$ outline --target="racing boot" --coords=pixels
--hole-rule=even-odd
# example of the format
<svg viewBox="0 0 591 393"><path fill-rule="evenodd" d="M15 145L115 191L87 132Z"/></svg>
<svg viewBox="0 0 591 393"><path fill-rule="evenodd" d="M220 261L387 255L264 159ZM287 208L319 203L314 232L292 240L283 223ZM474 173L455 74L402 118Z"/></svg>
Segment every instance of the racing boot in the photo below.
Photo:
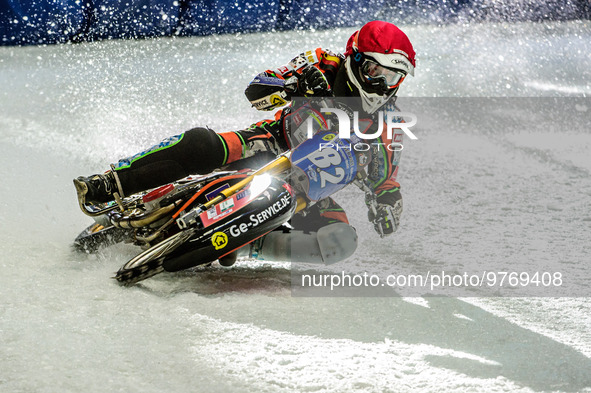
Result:
<svg viewBox="0 0 591 393"><path fill-rule="evenodd" d="M115 200L114 193L118 193L120 197L123 197L123 193L118 186L116 175L112 170L104 174L98 174L87 177L82 176L73 180L78 196L79 201L81 205L103 203Z"/></svg>

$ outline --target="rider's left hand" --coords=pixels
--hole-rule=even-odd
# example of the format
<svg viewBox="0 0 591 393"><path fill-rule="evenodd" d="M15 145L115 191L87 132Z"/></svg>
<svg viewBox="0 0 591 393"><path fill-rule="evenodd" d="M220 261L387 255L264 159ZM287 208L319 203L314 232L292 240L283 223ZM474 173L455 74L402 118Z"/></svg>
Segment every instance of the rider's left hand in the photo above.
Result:
<svg viewBox="0 0 591 393"><path fill-rule="evenodd" d="M394 205L384 204L377 204L375 214L372 209L369 210L368 215L369 222L372 222L377 233L382 237L392 234L397 230L402 210L402 200L397 200Z"/></svg>

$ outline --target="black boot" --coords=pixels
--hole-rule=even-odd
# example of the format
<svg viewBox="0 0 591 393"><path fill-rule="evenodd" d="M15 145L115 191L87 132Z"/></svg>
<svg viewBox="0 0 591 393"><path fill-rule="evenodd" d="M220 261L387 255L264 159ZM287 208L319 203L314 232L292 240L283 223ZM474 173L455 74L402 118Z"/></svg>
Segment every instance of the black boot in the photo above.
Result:
<svg viewBox="0 0 591 393"><path fill-rule="evenodd" d="M108 173L94 175L87 177L79 177L73 181L76 188L79 200L81 204L92 204L108 202L114 200L113 193L117 192L123 198L123 193L119 190L114 172L109 171Z"/></svg>

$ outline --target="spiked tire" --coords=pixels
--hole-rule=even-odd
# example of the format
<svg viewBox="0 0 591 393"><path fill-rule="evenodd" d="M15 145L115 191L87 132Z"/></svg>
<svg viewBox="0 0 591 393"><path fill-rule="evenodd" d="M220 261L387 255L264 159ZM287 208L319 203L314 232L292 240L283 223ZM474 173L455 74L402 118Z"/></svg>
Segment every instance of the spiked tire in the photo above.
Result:
<svg viewBox="0 0 591 393"><path fill-rule="evenodd" d="M189 238L195 234L194 228L178 233L164 240L153 247L141 253L126 263L116 274L114 278L122 285L132 285L138 282L153 276L163 271L163 262L166 256L172 252Z"/></svg>
<svg viewBox="0 0 591 393"><path fill-rule="evenodd" d="M109 226L105 227L100 224L96 223L88 227L76 237L72 245L74 250L87 253L95 253L99 248L122 242L130 238L130 230Z"/></svg>

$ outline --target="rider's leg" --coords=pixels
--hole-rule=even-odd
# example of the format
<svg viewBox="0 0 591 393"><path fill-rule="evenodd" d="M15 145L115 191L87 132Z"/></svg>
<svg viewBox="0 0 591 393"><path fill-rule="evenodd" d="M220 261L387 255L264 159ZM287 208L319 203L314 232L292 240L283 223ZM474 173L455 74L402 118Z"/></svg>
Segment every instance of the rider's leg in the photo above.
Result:
<svg viewBox="0 0 591 393"><path fill-rule="evenodd" d="M239 162L246 158L253 162L253 156L262 153L270 153L263 161L271 160L279 151L273 137L264 129L256 128L234 132L218 133L206 128L196 128L179 135L168 138L156 145L133 156L121 160L112 166L112 170L104 174L80 177L74 181L79 197L83 203L107 202L114 199L113 193L117 192L120 196L129 195L165 184L193 174L206 174L218 168ZM251 166L258 163L250 162Z"/></svg>
<svg viewBox="0 0 591 393"><path fill-rule="evenodd" d="M292 220L293 229L289 230L283 227L269 233L251 244L249 250L249 257L264 260L323 263L328 264L338 262L347 258L353 254L357 246L357 235L355 229L349 224L344 210L330 197L319 202L306 211L306 216L298 214Z"/></svg>
<svg viewBox="0 0 591 393"><path fill-rule="evenodd" d="M74 181L79 193L79 197L83 197L85 202L105 202L113 199L113 193L118 192L120 196L128 195L173 181L186 176L191 173L207 173L221 164L224 157L224 148L220 137L214 131L204 128L195 128L184 133L166 139L158 144L130 157L122 159L112 166L112 170L103 175L95 175L88 177L80 177Z"/></svg>

